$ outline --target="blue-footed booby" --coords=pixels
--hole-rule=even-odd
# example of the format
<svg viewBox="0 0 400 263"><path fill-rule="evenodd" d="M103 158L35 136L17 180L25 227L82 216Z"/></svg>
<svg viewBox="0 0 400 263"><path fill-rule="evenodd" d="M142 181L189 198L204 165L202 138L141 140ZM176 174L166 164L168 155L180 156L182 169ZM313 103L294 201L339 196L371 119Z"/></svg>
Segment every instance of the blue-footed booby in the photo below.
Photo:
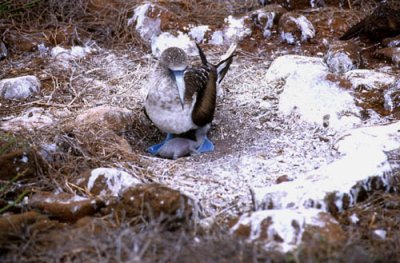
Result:
<svg viewBox="0 0 400 263"><path fill-rule="evenodd" d="M160 143L152 146L147 149L151 154L156 155L164 144L168 141L183 134L191 131L195 131L197 147L196 151L200 153L205 152L214 151L214 144L207 138L206 134L210 127L213 119L216 105L216 89L218 84L222 81L228 70L232 62L236 45L232 45L221 61L216 65L209 63L200 46L196 44L198 49L202 65L197 67L189 65L187 54L182 49L175 47L170 47L163 51L158 62L149 79L149 88L145 103L145 108L148 118L161 130L168 134L166 140ZM180 142L173 144L173 151L179 151L179 147L188 148L189 143L184 141ZM202 142L199 142L199 133L200 135ZM200 128L202 132L197 132Z"/></svg>

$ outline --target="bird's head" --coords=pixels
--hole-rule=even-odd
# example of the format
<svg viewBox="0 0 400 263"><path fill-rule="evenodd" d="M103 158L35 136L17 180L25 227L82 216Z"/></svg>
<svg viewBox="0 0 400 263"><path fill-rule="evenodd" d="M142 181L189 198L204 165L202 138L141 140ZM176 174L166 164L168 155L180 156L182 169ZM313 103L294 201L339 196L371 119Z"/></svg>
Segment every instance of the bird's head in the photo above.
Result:
<svg viewBox="0 0 400 263"><path fill-rule="evenodd" d="M159 64L169 70L170 74L175 80L179 96L180 102L183 109L184 105L185 84L184 79L184 72L188 65L188 59L185 51L180 48L174 47L166 48L161 55Z"/></svg>

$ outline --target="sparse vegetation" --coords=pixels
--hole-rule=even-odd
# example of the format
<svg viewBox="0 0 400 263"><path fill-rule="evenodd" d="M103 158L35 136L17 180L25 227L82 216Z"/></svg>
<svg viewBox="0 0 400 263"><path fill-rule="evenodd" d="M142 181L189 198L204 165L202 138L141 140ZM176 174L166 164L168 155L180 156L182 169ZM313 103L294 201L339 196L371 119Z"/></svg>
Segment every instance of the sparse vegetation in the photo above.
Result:
<svg viewBox="0 0 400 263"><path fill-rule="evenodd" d="M43 108L61 121L42 130L19 130L12 133L0 132L0 159L8 154L19 151L33 151L31 166L18 172L9 179L7 171L2 170L0 180L0 262L297 262L397 262L400 258L400 199L397 188L391 193L377 193L337 216L346 235L343 243L332 243L318 235L310 235L297 250L287 253L266 250L262 242L249 242L242 238L230 234L226 226L232 215L224 212L226 208L213 204L215 210L214 225L210 228L199 226L197 220L188 220L180 227L171 230L158 220L149 220L143 216L128 218L113 211L107 214L100 207L93 216L84 217L75 222L60 222L45 211L19 220L21 228L7 233L9 226L1 219L14 215L25 215L25 211L36 212L21 201L36 192L47 191L71 193L83 196L92 194L87 188L78 183L84 173L98 167L116 167L129 172L145 183L159 182L154 176L154 169L164 170L162 181L175 180L168 172L176 168L175 164L157 160L161 164L149 170L148 163L155 161L143 151L149 143L159 140L163 135L153 127L144 114L140 100L141 90L132 88L142 85L146 79L146 74L154 64L154 60L145 55L149 52L149 46L127 22L134 10L143 1L107 0L7 0L0 3L0 40L6 41L12 54L1 67L0 78L34 73L40 75L42 84L41 97L35 97L19 102L0 99L0 118L19 115L27 109L35 107ZM180 1L152 1L181 14L180 19L198 24L205 22L213 26L223 22L225 17L231 14L240 14L259 7L258 0L239 1L184 0ZM129 117L129 127L115 131L99 122L87 127L82 123L76 123L77 116L84 110L104 104L114 106L123 106L136 113ZM54 64L35 49L40 42L50 47L58 45L69 46L88 43L94 50L89 58L83 58L73 62L70 68L62 68L62 64ZM237 86L243 76L251 80L263 78L257 69L266 66L264 49L258 55L245 50L239 54L242 64L240 70L236 69L230 83ZM242 123L257 118L249 114L250 108L239 113L237 104L225 106L234 112L231 117L238 121L230 127L213 129L213 133L221 137L230 132L238 137L237 142L222 141L236 150L245 147L237 130L242 129ZM13 40L14 36L28 36L35 44L29 52L19 46L20 42ZM347 1L354 8L369 10L377 1ZM373 231L381 228L388 229L388 236L385 240L375 236ZM192 177L185 186L196 187L201 183ZM267 121L275 113L266 113L257 122ZM213 58L220 55L220 51L210 47L209 52ZM349 222L349 217L354 214L360 219L359 223ZM238 208L239 203L229 208L242 212L248 208ZM57 150L43 148L54 144ZM246 48L251 51L254 47L249 44ZM213 178L207 178L208 183L212 183ZM225 148L220 155L227 153Z"/></svg>

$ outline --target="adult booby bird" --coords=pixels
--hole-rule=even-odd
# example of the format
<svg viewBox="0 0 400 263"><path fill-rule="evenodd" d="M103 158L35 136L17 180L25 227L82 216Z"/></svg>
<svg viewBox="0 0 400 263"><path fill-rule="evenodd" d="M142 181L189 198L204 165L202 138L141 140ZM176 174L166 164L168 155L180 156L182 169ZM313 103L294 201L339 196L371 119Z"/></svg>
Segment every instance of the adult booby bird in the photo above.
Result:
<svg viewBox="0 0 400 263"><path fill-rule="evenodd" d="M221 82L228 70L232 61L236 46L231 46L224 58L221 62L216 65L210 64L200 47L196 43L202 63L200 67L193 67L189 65L187 55L182 49L175 47L170 47L163 51L159 60L149 80L149 89L145 104L145 109L148 116L153 123L161 130L168 134L166 140L148 148L149 152L155 155L164 144L167 141L181 134L200 129L205 130L205 133L209 130L214 114L216 103L216 86ZM214 147L213 143L204 135L203 141L196 151L201 152L206 152L213 151Z"/></svg>

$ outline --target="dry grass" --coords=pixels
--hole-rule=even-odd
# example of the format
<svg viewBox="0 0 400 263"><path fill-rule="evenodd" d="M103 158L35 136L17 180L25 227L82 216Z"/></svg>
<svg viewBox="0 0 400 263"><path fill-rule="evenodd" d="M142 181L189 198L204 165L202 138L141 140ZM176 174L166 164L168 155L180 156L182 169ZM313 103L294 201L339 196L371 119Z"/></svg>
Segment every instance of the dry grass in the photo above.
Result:
<svg viewBox="0 0 400 263"><path fill-rule="evenodd" d="M169 171L179 168L178 164L145 156L143 149L151 143L159 140L162 134L150 124L142 112L142 101L145 94L143 84L155 61L145 56L148 47L141 42L132 27L127 27L127 19L131 17L133 10L142 1L60 0L18 0L6 2L7 9L0 5L0 30L2 39L12 31L27 35L51 30L45 37L50 43L57 44L57 34L65 28L71 28L76 41L86 38L95 40L101 47L126 48L121 50L95 52L84 59L73 62L68 70L45 58L34 60L29 56L19 57L22 66L16 69L16 65L8 61L0 73L0 78L32 73L38 74L39 67L43 86L40 96L21 102L0 102L7 107L0 108L0 117L18 115L31 107L40 107L60 121L49 129L33 131L21 131L10 136L12 144L5 143L3 152L27 146L40 151L43 145L54 143L59 147L50 160L44 160L37 178L25 181L22 189L20 182L11 184L2 198L15 201L26 187L34 191L44 190L86 194L85 189L81 189L74 183L84 171L99 167L117 167L127 171L143 182L161 181L171 184L183 178L182 188L195 193L201 183L213 184L222 189L222 185L237 184L234 180L220 182L206 174L197 176L180 174L175 177L168 175ZM250 244L227 233L225 229L216 227L209 233L200 233L192 226L172 232L166 230L157 222L147 222L133 227L123 220L120 225L107 218L97 218L83 227L76 225L60 225L54 221L45 228L34 231L30 228L0 249L0 262L47 262L52 261L75 262L294 262L319 262L323 259L350 262L349 258L364 254L366 259L379 259L379 251L389 248L400 252L398 238L380 245L365 242L364 228L349 228L351 234L347 245L339 246L325 243L316 237L305 247L301 247L297 254L289 255L264 251L261 244ZM280 126L287 124L293 120L275 120L274 111L249 117L249 111L254 105L246 102L251 84L260 82L263 78L263 66L251 64L260 56L240 52L241 66L233 65L231 78L227 78L227 86L239 87L233 97L224 100L223 109L227 116L216 116L221 125L213 131L213 137L222 138L223 144L231 144L228 139L224 140L225 134L235 134L237 143L231 145L234 151L245 147L245 137L254 132L254 126L262 119L277 121ZM153 1L181 14L183 20L200 23L218 24L229 14L243 13L257 6L257 0L230 1L188 0L184 1ZM84 110L99 105L107 105L125 107L136 113L132 120L132 127L127 131L117 133L95 127L89 131L72 125L76 116ZM234 206L216 206L216 217ZM121 147L121 139L125 139L134 150L128 151ZM165 172L165 178L155 178L153 171L159 172L162 168ZM208 50L212 57L219 57L221 50ZM253 95L270 95L268 91L256 90ZM239 112L237 102L241 99L246 108ZM359 0L352 3L364 6L372 2ZM243 122L250 123L245 131L239 133ZM376 211L370 207L365 210L365 217ZM237 126L224 125L232 120L237 120ZM270 129L270 134L277 136L283 133ZM13 212L22 212L27 207L21 206ZM237 207L238 200L232 198L231 202ZM241 78L246 78L249 83L243 83ZM25 138L24 143L20 143L21 137ZM393 252L392 259L399 255ZM100 5L106 2L111 6ZM297 137L288 137L296 141ZM376 245L379 249L373 250Z"/></svg>

